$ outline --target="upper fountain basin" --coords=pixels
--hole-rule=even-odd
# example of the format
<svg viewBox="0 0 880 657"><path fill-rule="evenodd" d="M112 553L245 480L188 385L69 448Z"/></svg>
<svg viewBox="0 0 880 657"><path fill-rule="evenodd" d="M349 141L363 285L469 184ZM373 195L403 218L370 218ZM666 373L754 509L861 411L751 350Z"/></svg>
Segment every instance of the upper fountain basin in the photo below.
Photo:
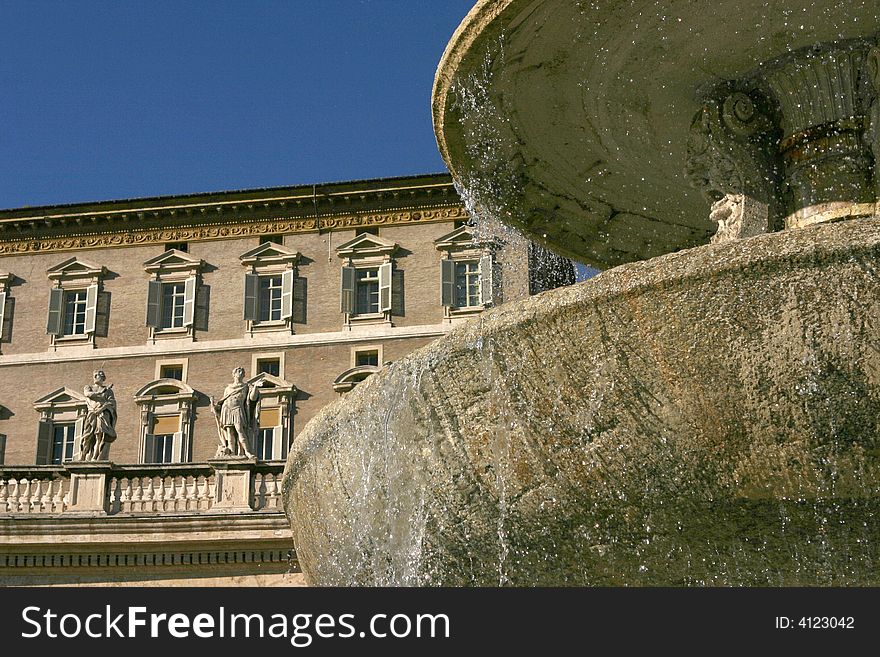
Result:
<svg viewBox="0 0 880 657"><path fill-rule="evenodd" d="M433 120L441 153L472 207L523 229L560 253L603 268L705 243L713 231L707 198L693 187L685 171L689 128L708 91L730 80L753 79L800 50L855 40L874 45L880 29L880 5L874 0L785 0L768 4L762 0L592 0L480 0L459 26L438 66L433 93ZM861 76L858 62L849 93L858 99L872 92ZM823 80L802 83L802 87L823 86ZM839 94L832 80L829 95ZM783 116L781 132L789 128Z"/></svg>

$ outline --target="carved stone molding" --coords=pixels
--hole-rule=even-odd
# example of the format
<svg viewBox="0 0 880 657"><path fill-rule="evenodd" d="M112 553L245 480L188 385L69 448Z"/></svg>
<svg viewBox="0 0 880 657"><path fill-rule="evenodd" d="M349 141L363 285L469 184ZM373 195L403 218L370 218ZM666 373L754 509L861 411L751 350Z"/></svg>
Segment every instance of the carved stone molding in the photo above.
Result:
<svg viewBox="0 0 880 657"><path fill-rule="evenodd" d="M713 204L710 217L720 224L714 242L785 228L791 228L873 214L880 194L880 175L876 172L880 161L880 49L869 40L854 40L816 45L764 63L748 76L728 83L708 94L689 131L686 174ZM766 206L767 222L760 216Z"/></svg>
<svg viewBox="0 0 880 657"><path fill-rule="evenodd" d="M286 217L246 222L230 218L210 224L203 223L184 226L139 230L122 230L90 234L40 237L0 236L0 255L144 245L161 243L228 239L277 234L293 234L371 226L406 225L467 219L468 214L462 205L454 205L376 213L336 215L314 218Z"/></svg>
<svg viewBox="0 0 880 657"><path fill-rule="evenodd" d="M779 212L779 166L772 153L777 134L767 101L754 92L749 94L736 90L723 90L706 99L693 121L689 134L686 172L692 184L701 190L706 198L713 203L711 218L720 226L712 242L724 241L766 232L775 225ZM742 229L743 211L747 214L747 228Z"/></svg>

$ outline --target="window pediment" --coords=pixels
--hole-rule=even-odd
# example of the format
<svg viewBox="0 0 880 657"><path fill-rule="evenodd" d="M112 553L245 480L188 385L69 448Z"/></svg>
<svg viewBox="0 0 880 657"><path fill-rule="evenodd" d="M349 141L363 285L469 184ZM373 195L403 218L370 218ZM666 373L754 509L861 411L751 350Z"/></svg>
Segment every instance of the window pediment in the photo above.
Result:
<svg viewBox="0 0 880 657"><path fill-rule="evenodd" d="M87 400L83 395L66 387L61 387L33 402L34 408L39 411L75 409L86 405Z"/></svg>
<svg viewBox="0 0 880 657"><path fill-rule="evenodd" d="M490 238L478 238L475 234L472 226L465 225L458 228L453 231L442 236L434 241L436 250L444 251L448 253L454 253L466 251L486 251L491 249L496 246L495 240Z"/></svg>
<svg viewBox="0 0 880 657"><path fill-rule="evenodd" d="M138 390L134 396L136 403L152 402L160 398L167 401L176 400L181 401L194 400L197 393L188 385L176 379L165 378L155 380L147 384Z"/></svg>
<svg viewBox="0 0 880 657"><path fill-rule="evenodd" d="M380 371L381 367L377 366L356 366L345 371L336 378L333 383L333 389L337 392L348 392L358 384L373 374Z"/></svg>
<svg viewBox="0 0 880 657"><path fill-rule="evenodd" d="M54 266L47 270L47 275L50 280L63 284L74 282L80 282L84 284L95 284L99 282L99 279L107 273L106 267L100 266L78 258L72 257Z"/></svg>
<svg viewBox="0 0 880 657"><path fill-rule="evenodd" d="M364 233L345 243L336 248L337 255L342 258L347 258L351 260L363 258L380 258L389 260L398 248L398 244L369 233Z"/></svg>
<svg viewBox="0 0 880 657"><path fill-rule="evenodd" d="M298 251L293 250L279 244L269 242L260 245L246 252L239 257L243 266L250 266L256 269L266 267L293 268L297 263L300 255Z"/></svg>
<svg viewBox="0 0 880 657"><path fill-rule="evenodd" d="M247 380L247 384L253 384L259 381L264 383L261 389L261 394L265 396L294 396L297 392L297 388L289 382L279 377L263 372Z"/></svg>
<svg viewBox="0 0 880 657"><path fill-rule="evenodd" d="M197 275L205 265L204 261L193 257L183 252L176 249L170 249L162 254L144 262L144 268L147 273L154 274L158 277L162 277L171 274L183 274L189 276Z"/></svg>

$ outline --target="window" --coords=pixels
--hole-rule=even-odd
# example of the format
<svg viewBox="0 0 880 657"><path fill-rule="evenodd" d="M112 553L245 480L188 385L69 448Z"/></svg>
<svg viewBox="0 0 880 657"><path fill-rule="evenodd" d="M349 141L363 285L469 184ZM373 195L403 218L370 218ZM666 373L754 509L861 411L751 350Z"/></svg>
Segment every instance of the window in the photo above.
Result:
<svg viewBox="0 0 880 657"><path fill-rule="evenodd" d="M154 434L148 448L150 453L145 455L144 460L145 463L173 463L174 433L165 433L163 434Z"/></svg>
<svg viewBox="0 0 880 657"><path fill-rule="evenodd" d="M202 260L194 258L179 249L172 249L144 263L144 268L153 278L148 283L146 317L145 323L150 329L150 337L154 342L157 337L181 337L181 333L195 340L195 330L207 330L208 298L209 291L206 286L201 284L200 273L205 264Z"/></svg>
<svg viewBox="0 0 880 657"><path fill-rule="evenodd" d="M171 359L158 359L155 364L154 375L155 379L171 379L182 382L186 382L187 378L188 362L188 358L175 358Z"/></svg>
<svg viewBox="0 0 880 657"><path fill-rule="evenodd" d="M50 290L47 323L47 332L51 337L54 346L68 342L75 344L89 342L93 344L97 330L98 308L101 280L106 274L106 269L75 258L71 258L48 270L48 276L56 285ZM102 316L106 317L107 308L103 309ZM109 295L104 294L105 301L109 302Z"/></svg>
<svg viewBox="0 0 880 657"><path fill-rule="evenodd" d="M282 319L282 295L283 289L282 282L283 276L259 276L259 296L258 309L259 321L278 321Z"/></svg>
<svg viewBox="0 0 880 657"><path fill-rule="evenodd" d="M66 388L60 388L34 402L34 409L40 413L37 435L36 465L59 465L76 457L80 448L79 444L82 431L82 423L87 411L86 400L79 392Z"/></svg>
<svg viewBox="0 0 880 657"><path fill-rule="evenodd" d="M182 328L185 326L186 286L185 282L179 283L166 283L161 285L162 292L161 309L161 314L162 318L159 328L165 329L178 328Z"/></svg>
<svg viewBox="0 0 880 657"><path fill-rule="evenodd" d="M257 437L257 443L255 447L255 456L260 460L272 460L274 441L275 427L268 427L266 428L260 427Z"/></svg>
<svg viewBox="0 0 880 657"><path fill-rule="evenodd" d="M495 266L493 252L495 245L491 240L476 240L470 226L463 225L435 241L435 247L442 252L441 267L441 303L444 309L444 319L450 323L456 316L472 314L499 300L493 298L493 270Z"/></svg>
<svg viewBox="0 0 880 657"><path fill-rule="evenodd" d="M184 377L183 374L184 370L183 365L173 364L175 365L164 365L160 367L160 378L170 379L174 379L182 382Z"/></svg>
<svg viewBox="0 0 880 657"><path fill-rule="evenodd" d="M165 243L165 251L176 250L184 253L188 253L188 243L184 242L179 242L175 243Z"/></svg>
<svg viewBox="0 0 880 657"><path fill-rule="evenodd" d="M296 271L299 253L274 242L263 242L257 247L240 256L241 263L251 269L245 275L243 316L247 323L247 332L288 330L292 332L293 323L305 323L305 279L297 278Z"/></svg>
<svg viewBox="0 0 880 657"><path fill-rule="evenodd" d="M270 236L266 236L260 237L259 245L268 244L276 244L283 245L283 235L272 235Z"/></svg>
<svg viewBox="0 0 880 657"><path fill-rule="evenodd" d="M75 424L71 423L53 425L53 437L51 457L51 464L59 465L73 459L76 430Z"/></svg>
<svg viewBox="0 0 880 657"><path fill-rule="evenodd" d="M139 457L142 463L183 463L191 461L191 453L193 407L197 396L195 391L185 383L172 377L168 377L151 382L135 393L135 401L140 409L141 426L140 430ZM174 367L173 363L167 366Z"/></svg>
<svg viewBox="0 0 880 657"><path fill-rule="evenodd" d="M294 401L297 391L294 386L276 375L267 372L263 372L248 380L249 385L261 381L258 416L258 430L255 437L254 454L259 460L282 460L286 458L292 434L292 418L294 414Z"/></svg>
<svg viewBox="0 0 880 657"><path fill-rule="evenodd" d="M356 352L355 359L355 365L356 367L368 365L371 366L379 366L379 354L378 350L365 350Z"/></svg>
<svg viewBox="0 0 880 657"><path fill-rule="evenodd" d="M63 335L86 335L86 330L87 290L77 290L63 292L64 306Z"/></svg>
<svg viewBox="0 0 880 657"><path fill-rule="evenodd" d="M480 282L480 270L478 261L454 262L455 298L455 306L459 308L477 306L481 305Z"/></svg>
<svg viewBox="0 0 880 657"><path fill-rule="evenodd" d="M280 364L280 358L257 358L256 374L271 374L272 376L279 377L281 369Z"/></svg>
<svg viewBox="0 0 880 657"><path fill-rule="evenodd" d="M356 295L355 314L361 315L379 312L379 268L355 269L356 289Z"/></svg>
<svg viewBox="0 0 880 657"><path fill-rule="evenodd" d="M6 441L6 436L0 433L0 466L4 465L5 461Z"/></svg>
<svg viewBox="0 0 880 657"><path fill-rule="evenodd" d="M356 324L382 324L391 325L392 307L396 299L398 312L402 312L401 303L403 290L401 285L397 292L392 292L392 285L394 265L393 256L399 245L368 232L363 232L353 239L337 248L337 255L344 259L341 275L341 311L344 315L345 328L349 330Z"/></svg>

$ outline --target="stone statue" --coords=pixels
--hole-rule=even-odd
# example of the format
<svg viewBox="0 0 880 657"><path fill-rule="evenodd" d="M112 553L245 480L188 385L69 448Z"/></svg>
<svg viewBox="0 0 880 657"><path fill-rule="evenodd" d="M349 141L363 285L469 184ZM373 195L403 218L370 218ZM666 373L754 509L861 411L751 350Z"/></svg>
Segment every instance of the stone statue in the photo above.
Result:
<svg viewBox="0 0 880 657"><path fill-rule="evenodd" d="M774 126L769 117L749 95L735 91L724 96L723 100L707 99L693 120L688 137L686 174L692 185L700 189L711 205L710 219L719 226L712 239L713 243L748 237L773 230L779 214L778 163L774 161L769 145Z"/></svg>
<svg viewBox="0 0 880 657"><path fill-rule="evenodd" d="M103 370L96 370L93 374L94 382L84 387L83 393L86 399L87 411L84 421L78 460L83 461L96 461L100 460L105 446L113 442L116 438L115 426L117 419L117 410L115 396L112 389L112 385L105 385L106 376Z"/></svg>
<svg viewBox="0 0 880 657"><path fill-rule="evenodd" d="M258 403L263 380L251 385L243 381L245 373L243 367L236 367L233 371L233 382L226 386L222 397L218 402L211 396L210 401L217 425L220 441L216 457L240 457L254 458L251 448L255 441L255 437L258 430Z"/></svg>

